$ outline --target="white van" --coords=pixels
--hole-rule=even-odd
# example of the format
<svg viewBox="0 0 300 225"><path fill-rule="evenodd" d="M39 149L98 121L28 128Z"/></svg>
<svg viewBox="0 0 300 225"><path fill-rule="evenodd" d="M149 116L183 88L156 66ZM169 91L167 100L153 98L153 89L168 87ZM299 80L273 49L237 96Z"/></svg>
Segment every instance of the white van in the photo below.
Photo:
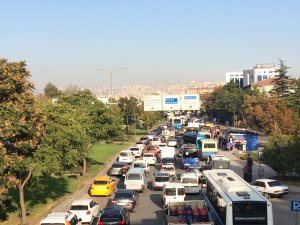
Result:
<svg viewBox="0 0 300 225"><path fill-rule="evenodd" d="M184 186L180 183L168 183L163 186L162 201L164 206L168 205L169 202L184 202L185 200L186 195L185 194L185 190Z"/></svg>
<svg viewBox="0 0 300 225"><path fill-rule="evenodd" d="M165 148L161 148L160 157L163 158L175 158L176 151L174 147L163 147Z"/></svg>
<svg viewBox="0 0 300 225"><path fill-rule="evenodd" d="M140 192L144 192L145 188L146 190L147 185L146 174L145 176L144 168L130 168L127 172L125 177L124 184L125 189L132 189Z"/></svg>
<svg viewBox="0 0 300 225"><path fill-rule="evenodd" d="M55 225L81 225L82 223L80 218L79 220L77 216L76 215L76 214L69 212L53 212L49 214L45 218L41 220L40 225L50 225L48 224Z"/></svg>

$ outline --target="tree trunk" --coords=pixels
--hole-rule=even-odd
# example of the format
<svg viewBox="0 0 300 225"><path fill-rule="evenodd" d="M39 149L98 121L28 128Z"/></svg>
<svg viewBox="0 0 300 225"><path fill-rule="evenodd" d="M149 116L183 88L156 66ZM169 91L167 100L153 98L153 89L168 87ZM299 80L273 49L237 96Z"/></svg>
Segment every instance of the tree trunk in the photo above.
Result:
<svg viewBox="0 0 300 225"><path fill-rule="evenodd" d="M22 184L21 183L18 185L19 193L19 197L21 212L21 224L26 224L26 210L24 196L24 188Z"/></svg>
<svg viewBox="0 0 300 225"><path fill-rule="evenodd" d="M87 164L85 156L82 160L83 163L82 168L82 175L85 176L86 174L87 168Z"/></svg>

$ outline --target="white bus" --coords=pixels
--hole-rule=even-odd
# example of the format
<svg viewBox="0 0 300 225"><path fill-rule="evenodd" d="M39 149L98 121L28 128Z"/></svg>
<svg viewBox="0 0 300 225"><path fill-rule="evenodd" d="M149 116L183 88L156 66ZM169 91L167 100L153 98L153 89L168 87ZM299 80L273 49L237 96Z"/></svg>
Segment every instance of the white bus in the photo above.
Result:
<svg viewBox="0 0 300 225"><path fill-rule="evenodd" d="M232 170L226 169L220 169L216 170L207 170L203 171L203 174L206 179L207 184L205 192L204 197L210 210L211 215L214 221L215 225L273 225L273 221L272 204L250 185Z"/></svg>

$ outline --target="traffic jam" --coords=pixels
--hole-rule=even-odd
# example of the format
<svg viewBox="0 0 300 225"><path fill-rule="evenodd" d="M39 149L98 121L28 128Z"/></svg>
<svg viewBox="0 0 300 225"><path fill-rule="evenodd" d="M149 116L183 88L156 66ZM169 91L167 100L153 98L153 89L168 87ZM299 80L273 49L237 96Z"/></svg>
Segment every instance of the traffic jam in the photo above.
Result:
<svg viewBox="0 0 300 225"><path fill-rule="evenodd" d="M207 183L204 174L206 170L219 169L230 169L230 159L218 152L219 143L213 137L220 132L218 127L209 122L195 121L186 126L174 127L174 124L163 124L142 137L133 145L127 149L120 151L115 161L110 166L106 175L95 177L88 189L89 199L77 199L73 201L67 213L51 213L41 221L40 225L59 224L73 225L88 224L106 225L121 224L127 225L132 224L131 219L132 214L138 214L142 204L147 206L147 199L143 198L149 191L157 192L159 197L155 200L163 213L163 217L158 224L204 224L211 225L216 224L208 208L207 199L201 197L207 188ZM107 205L99 204L99 198L107 197Z"/></svg>

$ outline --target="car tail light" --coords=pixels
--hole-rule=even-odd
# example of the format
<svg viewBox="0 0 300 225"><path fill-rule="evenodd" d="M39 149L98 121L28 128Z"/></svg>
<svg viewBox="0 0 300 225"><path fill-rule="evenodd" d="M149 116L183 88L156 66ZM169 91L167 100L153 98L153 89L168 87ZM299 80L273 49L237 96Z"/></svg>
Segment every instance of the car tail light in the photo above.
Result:
<svg viewBox="0 0 300 225"><path fill-rule="evenodd" d="M122 225L126 224L124 220L120 221L119 220L118 224Z"/></svg>
<svg viewBox="0 0 300 225"><path fill-rule="evenodd" d="M280 193L282 191L278 190L275 190L274 193Z"/></svg>
<svg viewBox="0 0 300 225"><path fill-rule="evenodd" d="M128 203L132 203L131 204L135 202L133 200L129 200L131 201L128 201Z"/></svg>
<svg viewBox="0 0 300 225"><path fill-rule="evenodd" d="M104 222L102 221L98 221L98 225L104 225Z"/></svg>
<svg viewBox="0 0 300 225"><path fill-rule="evenodd" d="M112 200L111 203L115 204L117 201L116 200Z"/></svg>
<svg viewBox="0 0 300 225"><path fill-rule="evenodd" d="M90 210L89 209L86 213L87 215L91 214Z"/></svg>

